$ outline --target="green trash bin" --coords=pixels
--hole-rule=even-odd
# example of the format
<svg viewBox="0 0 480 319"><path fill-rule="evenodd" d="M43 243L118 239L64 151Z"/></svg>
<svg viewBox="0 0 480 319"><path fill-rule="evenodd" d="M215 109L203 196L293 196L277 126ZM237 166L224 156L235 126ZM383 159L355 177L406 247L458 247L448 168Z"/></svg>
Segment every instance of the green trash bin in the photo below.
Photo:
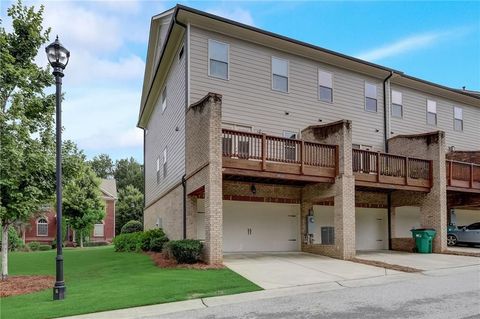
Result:
<svg viewBox="0 0 480 319"><path fill-rule="evenodd" d="M419 253L432 253L432 248L433 240L437 232L433 229L413 229L411 230L414 241L415 239L415 243L416 251Z"/></svg>

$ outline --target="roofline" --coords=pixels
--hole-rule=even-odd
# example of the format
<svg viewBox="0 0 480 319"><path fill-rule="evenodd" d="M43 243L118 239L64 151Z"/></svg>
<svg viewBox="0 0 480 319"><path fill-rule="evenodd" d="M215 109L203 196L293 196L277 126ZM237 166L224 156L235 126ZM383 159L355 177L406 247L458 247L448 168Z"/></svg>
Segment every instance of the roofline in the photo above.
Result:
<svg viewBox="0 0 480 319"><path fill-rule="evenodd" d="M162 61L165 51L166 45L169 40L174 25L178 24L177 17L180 10L182 10L208 18L239 27L268 36L323 52L329 54L361 64L362 64L384 71L397 74L404 78L419 82L451 92L480 100L480 96L477 94L467 92L422 79L406 74L402 71L387 67L360 59L305 42L255 27L235 21L187 6L178 4L176 6L152 17L152 20L168 12L173 12L173 16L168 30L166 40L161 52L160 61ZM155 80L161 63L158 63L146 97L143 103L142 103L137 126L140 127L140 122L142 117Z"/></svg>

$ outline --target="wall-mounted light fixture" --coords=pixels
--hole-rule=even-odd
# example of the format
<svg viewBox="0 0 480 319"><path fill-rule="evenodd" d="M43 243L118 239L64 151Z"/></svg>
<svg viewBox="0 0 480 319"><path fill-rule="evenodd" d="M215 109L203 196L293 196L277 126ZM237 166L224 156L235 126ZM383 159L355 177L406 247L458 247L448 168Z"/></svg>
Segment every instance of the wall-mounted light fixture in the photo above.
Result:
<svg viewBox="0 0 480 319"><path fill-rule="evenodd" d="M285 111L284 114L288 116L289 115L291 114L287 111Z"/></svg>
<svg viewBox="0 0 480 319"><path fill-rule="evenodd" d="M253 195L255 195L257 190L256 191L256 187L255 184L252 184L250 188L251 191Z"/></svg>

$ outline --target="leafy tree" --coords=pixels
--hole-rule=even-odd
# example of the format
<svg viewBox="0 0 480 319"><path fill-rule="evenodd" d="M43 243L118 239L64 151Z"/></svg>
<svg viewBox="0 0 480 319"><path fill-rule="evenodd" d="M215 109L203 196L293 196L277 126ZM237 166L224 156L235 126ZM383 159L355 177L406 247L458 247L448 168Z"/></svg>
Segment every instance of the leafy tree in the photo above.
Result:
<svg viewBox="0 0 480 319"><path fill-rule="evenodd" d="M20 1L7 9L7 14L12 20L12 31L8 34L3 26L3 21L0 21L0 144L1 148L0 171L0 219L3 229L2 252L2 281L8 277L8 227L16 222L28 220L41 204L52 199L55 185L54 138L53 132L55 97L44 93L44 89L54 83L49 67L42 68L37 66L34 61L40 47L48 40L49 30L42 27L43 17L43 6L37 11L32 7L25 7Z"/></svg>
<svg viewBox="0 0 480 319"><path fill-rule="evenodd" d="M117 182L118 189L124 189L126 186L131 185L138 189L143 194L144 190L143 166L139 163L132 157L129 159L125 159L117 160L115 167L114 176Z"/></svg>
<svg viewBox="0 0 480 319"><path fill-rule="evenodd" d="M101 197L100 185L100 181L90 166L85 163L80 168L77 175L69 180L65 185L63 203L63 212L69 223L80 235L80 246L83 247L83 241L84 237L92 228L94 224L99 222L105 217L104 204Z"/></svg>
<svg viewBox="0 0 480 319"><path fill-rule="evenodd" d="M114 164L112 160L108 154L101 154L99 155L94 157L89 163L92 168L97 175L99 177L104 179L112 177L114 172Z"/></svg>
<svg viewBox="0 0 480 319"><path fill-rule="evenodd" d="M133 185L128 185L123 189L119 190L118 202L116 206L116 233L119 234L123 226L128 222L134 220L141 222L143 225L143 194L137 189Z"/></svg>

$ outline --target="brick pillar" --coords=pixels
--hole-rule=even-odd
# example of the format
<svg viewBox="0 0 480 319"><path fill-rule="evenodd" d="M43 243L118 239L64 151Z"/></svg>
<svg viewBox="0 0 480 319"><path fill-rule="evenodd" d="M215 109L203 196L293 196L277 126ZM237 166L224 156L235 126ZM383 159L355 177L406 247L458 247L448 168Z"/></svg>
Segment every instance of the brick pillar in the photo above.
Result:
<svg viewBox="0 0 480 319"><path fill-rule="evenodd" d="M352 169L352 129L350 121L343 120L323 125L308 126L302 133L302 137L306 140L322 143L333 144L338 146L338 156L339 164L338 175L333 186L334 208L335 240L335 251L333 256L338 258L345 259L353 258L356 252L355 247L355 181ZM319 191L317 195L322 195Z"/></svg>
<svg viewBox="0 0 480 319"><path fill-rule="evenodd" d="M421 213L420 220L421 227L435 229L437 233L433 243L433 251L438 253L447 249L446 239L447 231L447 202L446 179L446 145L444 132L440 131L435 132L415 135L401 135L393 137L388 141L390 153L426 159L431 160L432 166L432 186L430 191L422 197L419 203Z"/></svg>
<svg viewBox="0 0 480 319"><path fill-rule="evenodd" d="M209 153L208 180L205 189L205 228L206 232L205 249L205 258L208 263L221 263L223 259L223 210L222 175L222 155L221 122L221 100L212 97L209 102L210 106Z"/></svg>

